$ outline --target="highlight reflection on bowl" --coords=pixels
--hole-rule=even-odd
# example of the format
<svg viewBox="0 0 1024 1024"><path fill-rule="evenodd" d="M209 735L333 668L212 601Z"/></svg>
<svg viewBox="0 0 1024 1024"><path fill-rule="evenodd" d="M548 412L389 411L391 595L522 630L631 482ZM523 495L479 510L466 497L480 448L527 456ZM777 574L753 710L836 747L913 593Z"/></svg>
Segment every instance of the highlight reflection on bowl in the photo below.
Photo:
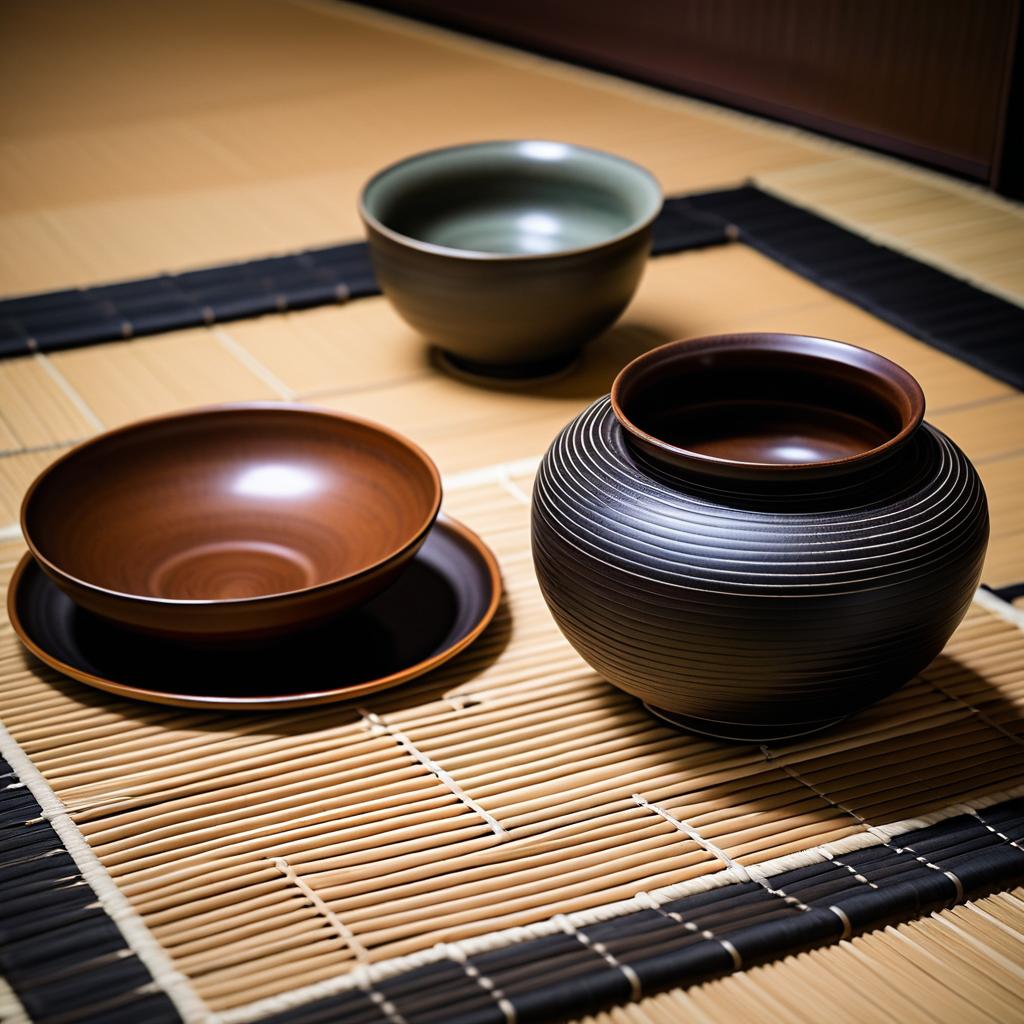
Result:
<svg viewBox="0 0 1024 1024"><path fill-rule="evenodd" d="M149 420L102 435L71 451L43 472L26 496L22 511L23 530L37 562L82 607L134 629L191 640L244 638L286 632L326 618L368 599L389 584L421 545L438 512L441 490L436 468L419 448L387 429L333 413L279 403L215 407Z"/></svg>
<svg viewBox="0 0 1024 1024"><path fill-rule="evenodd" d="M651 225L661 206L661 190L648 171L617 156L565 143L527 140L458 146L416 155L382 170L364 188L360 204L378 282L400 315L455 362L477 372L506 376L529 376L571 361L581 346L613 323L634 294L649 252Z"/></svg>

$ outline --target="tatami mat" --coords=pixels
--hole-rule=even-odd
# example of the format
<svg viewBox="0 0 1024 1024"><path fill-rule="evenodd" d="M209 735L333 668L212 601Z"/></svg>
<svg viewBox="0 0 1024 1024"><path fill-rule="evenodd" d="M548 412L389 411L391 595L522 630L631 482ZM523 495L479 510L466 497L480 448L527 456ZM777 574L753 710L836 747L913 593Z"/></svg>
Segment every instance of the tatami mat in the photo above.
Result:
<svg viewBox="0 0 1024 1024"><path fill-rule="evenodd" d="M470 809L347 708L243 720L145 708L95 694L28 663L5 622L0 640L0 714L69 806L97 853L209 1005L227 1008L348 970L356 960L274 857L283 857L378 957L606 900L713 870L706 856L623 796L630 786L693 820L745 863L855 832L860 826L739 747L725 751L652 724L629 700L595 679L561 640L535 592L525 540L526 476L449 491L448 507L487 537L500 557L511 595L499 621L480 645L433 679L380 698L372 706L436 757L517 837L508 846ZM618 151L652 167L669 193L726 187L748 180L1010 297L1020 297L1019 208L928 173L677 97L447 35L339 3L224 0L196 5L13 2L0 12L4 33L19 38L0 68L5 123L0 172L0 295L197 267L357 237L355 198L362 180L385 162L416 149L485 137L554 136ZM985 581L1000 587L1024 581L1024 475L1019 398L1009 387L901 333L747 249L733 246L653 260L636 300L619 326L593 344L572 375L530 391L475 387L438 375L423 346L381 299L3 363L0 381L0 562L8 573L21 547L14 522L28 482L68 443L131 418L210 401L293 397L371 416L420 439L447 474L539 454L562 423L606 388L625 359L660 342L691 334L740 329L807 331L863 344L905 364L924 384L930 416L976 460L989 493L994 523ZM817 784L880 823L1018 782L1022 646L1017 628L977 607L927 677L837 732L784 750ZM920 1004L940 1020L1007 1019L1006 979L1020 979L1019 943L1003 946L1000 928L966 908L616 1013L615 1024L680 1019L772 1021L787 1017L795 997L809 1020L823 1002L838 1019L920 1018ZM977 904L1019 934L1019 894Z"/></svg>
<svg viewBox="0 0 1024 1024"><path fill-rule="evenodd" d="M1020 298L1020 214L1010 205L935 175L710 106L329 0L222 0L181 11L166 5L140 5L121 0L56 7L15 0L1 14L5 31L22 41L0 68L3 95L32 96L32 104L6 105L0 177L0 295L114 280L329 243L359 235L354 199L362 182L379 166L408 152L444 143L499 137L553 137L621 151L653 169L668 192L699 191L756 178L762 185L932 261L943 262L979 282Z"/></svg>

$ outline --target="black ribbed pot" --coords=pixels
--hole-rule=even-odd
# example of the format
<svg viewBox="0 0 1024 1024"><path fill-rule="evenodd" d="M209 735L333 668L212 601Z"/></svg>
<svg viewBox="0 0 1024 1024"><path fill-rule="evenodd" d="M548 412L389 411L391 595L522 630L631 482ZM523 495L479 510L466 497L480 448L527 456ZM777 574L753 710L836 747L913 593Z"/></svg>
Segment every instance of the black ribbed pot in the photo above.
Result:
<svg viewBox="0 0 1024 1024"><path fill-rule="evenodd" d="M535 567L546 601L564 634L593 668L673 722L710 734L735 739L777 739L822 728L878 700L907 682L939 653L968 608L978 583L988 537L987 503L980 479L966 456L943 434L923 422L924 398L911 375L878 355L838 342L792 335L745 334L675 342L643 355L620 372L611 395L595 402L558 435L543 460L534 490L532 532Z"/></svg>

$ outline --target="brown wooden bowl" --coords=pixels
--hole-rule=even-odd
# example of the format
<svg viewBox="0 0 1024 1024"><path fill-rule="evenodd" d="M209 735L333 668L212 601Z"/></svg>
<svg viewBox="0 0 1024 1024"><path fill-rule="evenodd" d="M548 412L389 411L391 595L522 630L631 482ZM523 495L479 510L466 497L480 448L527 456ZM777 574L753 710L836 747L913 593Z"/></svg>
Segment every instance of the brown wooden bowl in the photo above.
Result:
<svg viewBox="0 0 1024 1024"><path fill-rule="evenodd" d="M139 631L191 641L250 640L303 628L367 600L390 584L423 542L439 511L442 484L435 466L422 450L393 431L361 420L298 405L259 403L216 406L145 420L96 437L63 455L37 478L23 500L20 523L31 551L42 568L76 603L94 613Z"/></svg>

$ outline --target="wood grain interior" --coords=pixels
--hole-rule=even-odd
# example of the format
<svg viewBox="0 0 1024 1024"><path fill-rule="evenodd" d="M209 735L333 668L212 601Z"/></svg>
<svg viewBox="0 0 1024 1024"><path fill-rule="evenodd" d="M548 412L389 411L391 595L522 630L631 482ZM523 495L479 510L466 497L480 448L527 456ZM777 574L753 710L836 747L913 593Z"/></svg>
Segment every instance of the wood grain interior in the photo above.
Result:
<svg viewBox="0 0 1024 1024"><path fill-rule="evenodd" d="M0 716L70 808L94 850L210 1005L224 1008L343 972L356 963L612 900L718 869L712 858L630 799L636 791L692 822L741 862L752 863L856 832L863 826L748 748L723 748L663 728L584 667L554 628L535 588L525 535L529 472L491 484L448 488L447 508L485 536L500 558L510 593L496 624L477 646L439 674L370 706L440 764L511 833L505 841L424 768L348 706L265 718L201 715L133 705L63 681L23 655L6 621L0 629ZM222 1L182 8L104 0L102 4L6 5L1 19L25 41L0 74L9 75L5 119L0 179L0 295L141 275L357 237L355 194L372 169L413 150L485 137L544 135L612 149L651 167L668 193L732 185L752 175L762 185L1018 300L1023 294L1019 209L937 176L689 101L335 4ZM747 249L736 245L653 260L624 320L592 345L573 374L531 390L471 387L437 371L419 340L381 299L0 362L0 557L6 577L23 548L13 526L22 494L34 476L70 442L138 417L220 400L303 399L385 422L423 445L448 475L533 456L638 353L677 336L742 330L797 331L860 343L906 366L923 384L929 419L961 444L983 473L994 526L985 582L1001 587L1024 579L1024 398L1005 385L932 349ZM815 785L874 824L895 820L1019 782L1024 639L1016 628L976 608L924 678L837 732L777 752ZM680 1006L711 1019L773 1020L792 976L819 994L842 976L862 980L875 964L885 1002L905 974L973 978L975 987L932 989L921 1000L950 1020L1006 977L1004 963L966 938L952 951L947 926L984 929L966 910L898 929L925 949L911 958L889 932L743 975L609 1021L677 1020ZM347 943L273 859L281 858L355 934L364 955ZM983 905L1019 929L1019 895Z"/></svg>

